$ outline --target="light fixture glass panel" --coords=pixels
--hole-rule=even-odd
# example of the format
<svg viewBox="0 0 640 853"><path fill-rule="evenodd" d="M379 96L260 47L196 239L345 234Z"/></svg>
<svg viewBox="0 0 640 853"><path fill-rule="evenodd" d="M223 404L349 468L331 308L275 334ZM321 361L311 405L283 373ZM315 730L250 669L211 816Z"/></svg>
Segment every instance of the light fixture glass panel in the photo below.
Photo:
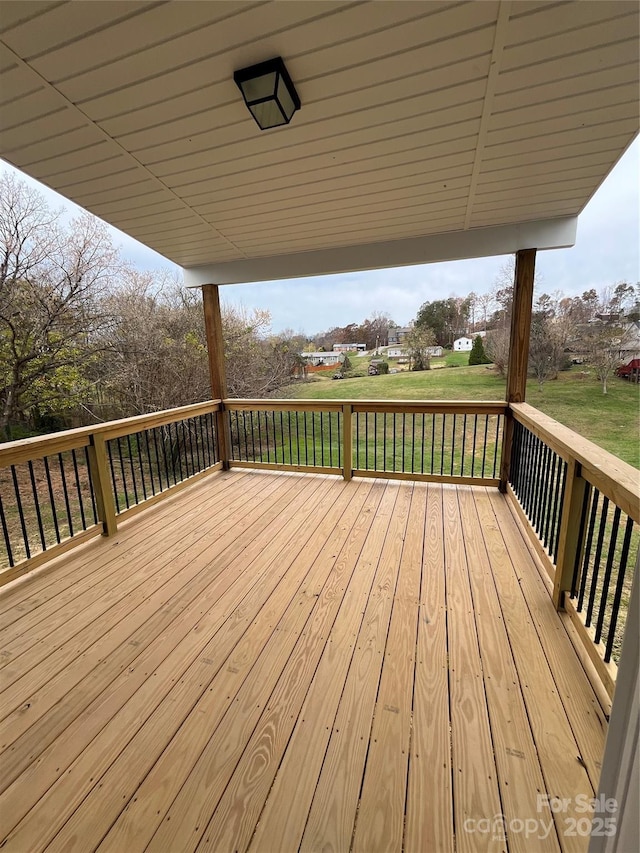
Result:
<svg viewBox="0 0 640 853"><path fill-rule="evenodd" d="M241 83L243 93L248 103L265 98L275 96L277 73L274 71L255 78L249 79Z"/></svg>
<svg viewBox="0 0 640 853"><path fill-rule="evenodd" d="M290 120L296 108L296 106L281 75L278 80L277 97L288 121Z"/></svg>
<svg viewBox="0 0 640 853"><path fill-rule="evenodd" d="M281 125L286 124L287 122L275 100L271 100L251 105L250 108L260 127L264 129Z"/></svg>

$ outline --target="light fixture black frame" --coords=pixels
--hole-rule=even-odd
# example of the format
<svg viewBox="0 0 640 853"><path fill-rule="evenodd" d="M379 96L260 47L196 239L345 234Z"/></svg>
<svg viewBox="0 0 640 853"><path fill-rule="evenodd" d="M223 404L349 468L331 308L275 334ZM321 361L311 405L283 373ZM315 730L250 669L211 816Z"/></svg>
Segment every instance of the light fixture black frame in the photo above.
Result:
<svg viewBox="0 0 640 853"><path fill-rule="evenodd" d="M261 130L267 130L289 124L295 113L301 106L301 102L292 80L281 57L274 58L234 72L234 80L242 95L247 108ZM276 73L276 81L274 95L250 101L246 97L242 87L242 83L271 73ZM250 107L269 101L275 101L284 120L281 124L262 127ZM289 119L277 98L278 78L282 78L294 105L294 110Z"/></svg>

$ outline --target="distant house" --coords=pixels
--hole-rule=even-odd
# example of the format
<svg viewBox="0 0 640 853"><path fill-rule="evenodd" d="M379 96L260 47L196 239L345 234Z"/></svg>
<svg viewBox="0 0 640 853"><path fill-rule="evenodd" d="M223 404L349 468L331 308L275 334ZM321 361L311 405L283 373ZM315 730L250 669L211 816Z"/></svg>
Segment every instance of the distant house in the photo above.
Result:
<svg viewBox="0 0 640 853"><path fill-rule="evenodd" d="M387 354L388 358L400 358L405 356L406 354L403 349L399 346L389 346L387 350Z"/></svg>
<svg viewBox="0 0 640 853"><path fill-rule="evenodd" d="M312 367L333 367L343 362L345 357L342 352L306 352L301 354L303 359Z"/></svg>
<svg viewBox="0 0 640 853"><path fill-rule="evenodd" d="M365 352L367 348L365 343L334 343L333 346L333 352L339 352L360 351Z"/></svg>
<svg viewBox="0 0 640 853"><path fill-rule="evenodd" d="M623 332L621 338L619 355L620 359L626 362L631 360L640 358L640 321L631 321L623 324Z"/></svg>
<svg viewBox="0 0 640 853"><path fill-rule="evenodd" d="M462 337L454 340L453 347L454 351L459 352L471 352L473 345L473 339L468 337Z"/></svg>
<svg viewBox="0 0 640 853"><path fill-rule="evenodd" d="M444 353L443 346L432 346L427 349L427 354L431 357L442 357Z"/></svg>
<svg viewBox="0 0 640 853"><path fill-rule="evenodd" d="M409 327L396 327L388 329L388 346L396 346L402 343L409 331Z"/></svg>

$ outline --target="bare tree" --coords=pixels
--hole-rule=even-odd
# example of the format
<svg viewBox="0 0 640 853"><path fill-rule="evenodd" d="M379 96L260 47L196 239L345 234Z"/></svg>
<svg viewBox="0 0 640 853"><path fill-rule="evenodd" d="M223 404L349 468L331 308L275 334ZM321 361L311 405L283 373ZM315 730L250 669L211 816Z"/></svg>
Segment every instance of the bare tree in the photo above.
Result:
<svg viewBox="0 0 640 853"><path fill-rule="evenodd" d="M41 196L13 177L3 177L0 184L1 213L0 276L0 427L9 439L11 424L18 415L55 414L73 408L86 391L85 369L100 347L100 330L107 320L103 310L102 298L118 269L118 257L104 225L87 213L63 228L56 214L52 214Z"/></svg>

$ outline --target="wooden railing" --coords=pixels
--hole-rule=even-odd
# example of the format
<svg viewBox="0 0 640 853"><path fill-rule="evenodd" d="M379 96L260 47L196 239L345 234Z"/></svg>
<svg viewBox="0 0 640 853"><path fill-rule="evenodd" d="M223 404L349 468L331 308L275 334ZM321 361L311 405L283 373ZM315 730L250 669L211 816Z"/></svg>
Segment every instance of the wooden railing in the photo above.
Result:
<svg viewBox="0 0 640 853"><path fill-rule="evenodd" d="M37 438L0 445L0 524L5 555L0 554L0 585L93 536L114 534L120 521L215 468L239 466L341 474L347 481L353 476L394 478L495 486L504 485L549 576L550 589L556 608L565 610L601 680L611 695L615 686L616 661L626 617L627 602L640 536L640 491L638 471L527 404L497 402L281 400L229 400L209 402Z"/></svg>
<svg viewBox="0 0 640 853"><path fill-rule="evenodd" d="M514 425L507 490L551 579L554 604L568 613L587 652L609 694L613 694L617 671L616 662L621 645L633 573L637 560L640 531L640 475L636 469L527 404L511 404Z"/></svg>
<svg viewBox="0 0 640 853"><path fill-rule="evenodd" d="M219 457L216 415L221 406L220 400L203 403L0 445L0 584L6 583L95 535L115 533L119 521L160 499L167 493L222 465Z"/></svg>
<svg viewBox="0 0 640 853"><path fill-rule="evenodd" d="M504 418L508 405L499 402L387 401L270 400L224 400L230 439L230 465L343 474L346 479L356 476L368 476L489 485L498 485Z"/></svg>

